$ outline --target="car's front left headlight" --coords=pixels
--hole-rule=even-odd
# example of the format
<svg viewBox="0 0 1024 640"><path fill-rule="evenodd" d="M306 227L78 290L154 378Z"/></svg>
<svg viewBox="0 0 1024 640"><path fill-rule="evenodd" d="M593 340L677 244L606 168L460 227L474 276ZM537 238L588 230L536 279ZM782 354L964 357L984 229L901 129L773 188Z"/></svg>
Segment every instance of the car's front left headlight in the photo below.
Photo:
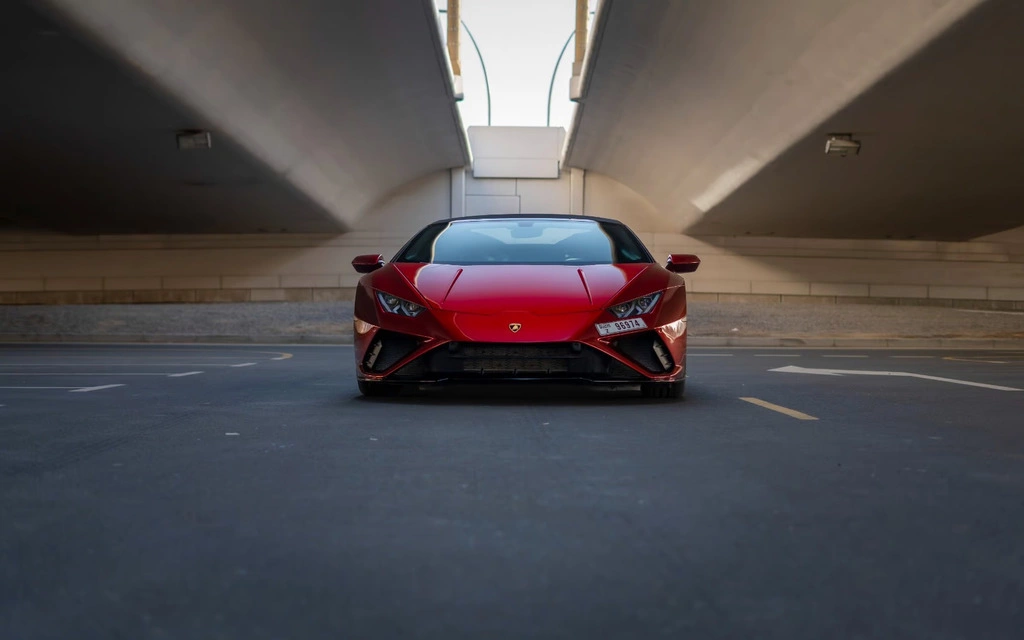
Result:
<svg viewBox="0 0 1024 640"><path fill-rule="evenodd" d="M398 297L391 294L378 291L376 293L378 300L383 308L388 312L399 315L410 317L415 317L424 311L425 307L421 305Z"/></svg>
<svg viewBox="0 0 1024 640"><path fill-rule="evenodd" d="M620 319L646 314L652 310L660 298L662 292L657 292L631 300L614 305L607 310L615 316Z"/></svg>

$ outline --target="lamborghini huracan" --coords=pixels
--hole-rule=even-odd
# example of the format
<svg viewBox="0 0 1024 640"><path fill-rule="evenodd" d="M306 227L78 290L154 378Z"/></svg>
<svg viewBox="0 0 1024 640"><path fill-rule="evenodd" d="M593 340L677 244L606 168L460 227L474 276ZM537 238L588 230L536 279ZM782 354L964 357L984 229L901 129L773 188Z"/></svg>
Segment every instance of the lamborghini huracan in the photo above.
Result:
<svg viewBox="0 0 1024 640"><path fill-rule="evenodd" d="M637 236L620 221L592 217L551 215L491 215L440 220L423 228L388 262L379 254L357 256L351 264L364 275L359 281L354 300L354 349L359 390L366 396L392 395L402 388L444 382L473 382L505 380L575 381L619 387L638 387L647 397L676 398L684 394L687 314L684 278L677 274L696 271L700 262L696 255L670 254L666 265L657 264Z"/></svg>

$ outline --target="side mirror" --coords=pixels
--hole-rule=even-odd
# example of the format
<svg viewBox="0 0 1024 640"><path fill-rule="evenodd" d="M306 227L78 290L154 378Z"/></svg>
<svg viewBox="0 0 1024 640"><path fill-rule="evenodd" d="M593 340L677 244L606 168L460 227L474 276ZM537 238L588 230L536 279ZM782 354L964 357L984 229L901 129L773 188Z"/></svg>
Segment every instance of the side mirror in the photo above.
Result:
<svg viewBox="0 0 1024 640"><path fill-rule="evenodd" d="M385 262L384 258L382 254L367 254L357 256L353 259L352 264L353 268L359 273L370 273L384 266Z"/></svg>
<svg viewBox="0 0 1024 640"><path fill-rule="evenodd" d="M666 265L666 269L675 273L688 273L695 272L698 268L700 264L700 260L696 255L686 254L670 254Z"/></svg>

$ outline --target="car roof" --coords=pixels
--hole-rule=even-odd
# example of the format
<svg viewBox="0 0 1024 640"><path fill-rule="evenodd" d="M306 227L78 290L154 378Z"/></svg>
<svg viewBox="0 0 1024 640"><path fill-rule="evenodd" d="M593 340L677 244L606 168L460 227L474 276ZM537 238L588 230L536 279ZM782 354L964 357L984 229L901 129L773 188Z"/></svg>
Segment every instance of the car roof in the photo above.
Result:
<svg viewBox="0 0 1024 640"><path fill-rule="evenodd" d="M528 213L526 214L492 214L468 216L453 218L446 218L434 221L434 223L445 223L467 221L489 220L530 219L575 220L606 223L624 225L621 221L605 218L590 216L579 214L544 214Z"/></svg>

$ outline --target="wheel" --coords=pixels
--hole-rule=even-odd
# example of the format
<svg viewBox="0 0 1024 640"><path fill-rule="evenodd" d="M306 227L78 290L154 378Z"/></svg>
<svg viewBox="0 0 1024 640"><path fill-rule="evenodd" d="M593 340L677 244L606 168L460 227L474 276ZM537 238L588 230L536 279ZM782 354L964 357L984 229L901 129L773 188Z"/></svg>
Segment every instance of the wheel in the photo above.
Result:
<svg viewBox="0 0 1024 640"><path fill-rule="evenodd" d="M363 396L370 397L392 397L397 395L400 391L400 386L392 384L380 382L359 380L357 384L360 392Z"/></svg>
<svg viewBox="0 0 1024 640"><path fill-rule="evenodd" d="M674 399L683 397L684 393L685 381L669 382L654 382L644 383L640 386L643 397L648 398Z"/></svg>

